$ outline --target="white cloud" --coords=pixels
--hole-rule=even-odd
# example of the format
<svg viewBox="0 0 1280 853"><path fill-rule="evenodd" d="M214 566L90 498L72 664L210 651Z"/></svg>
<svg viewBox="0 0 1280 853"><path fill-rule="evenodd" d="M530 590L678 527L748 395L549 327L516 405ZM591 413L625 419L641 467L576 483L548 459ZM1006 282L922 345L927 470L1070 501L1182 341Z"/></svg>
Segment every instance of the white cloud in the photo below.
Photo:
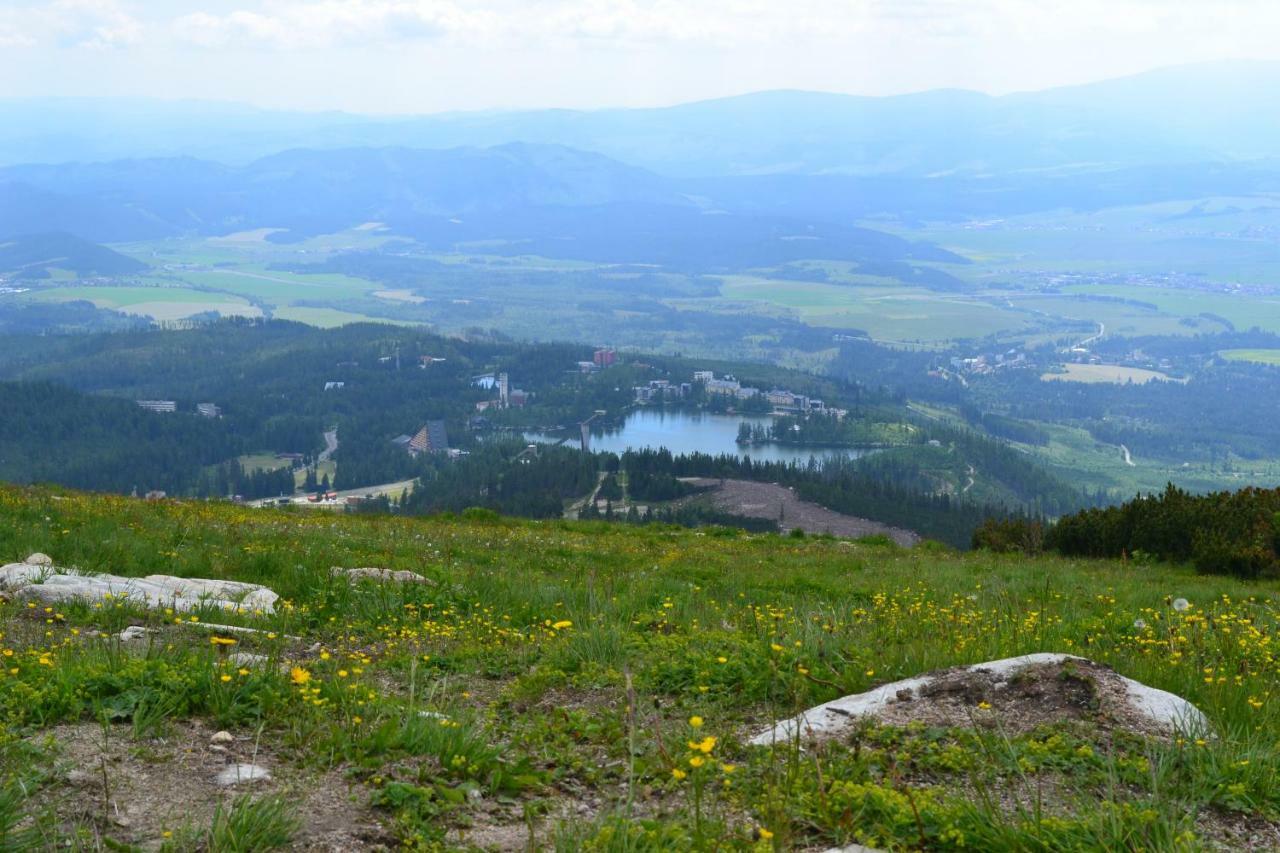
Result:
<svg viewBox="0 0 1280 853"><path fill-rule="evenodd" d="M1205 3L1192 0L1074 0L1070 4L1037 0L232 0L230 11L196 11L170 20L172 28L182 39L208 47L248 43L288 50L424 39L480 40L497 37L520 41L554 39L646 44L665 41L723 46L801 39L822 41L903 38L907 50L925 41L985 37L1060 37L1104 33L1112 35L1176 32L1186 35L1212 28L1252 31L1261 25L1280 23L1280 7L1268 0L1217 0L1211 22L1206 20Z"/></svg>
<svg viewBox="0 0 1280 853"><path fill-rule="evenodd" d="M101 49L124 47L137 44L143 40L144 26L119 0L56 0L50 3L12 6L0 11L0 47L27 47L48 46Z"/></svg>
<svg viewBox="0 0 1280 853"><path fill-rule="evenodd" d="M271 4L266 10L240 9L220 15L197 11L172 21L173 31L181 38L203 46L220 47L248 42L283 49L325 48L342 45L454 36L480 35L495 28L498 19L487 10L466 7L450 0L323 0L319 2L288 1Z"/></svg>

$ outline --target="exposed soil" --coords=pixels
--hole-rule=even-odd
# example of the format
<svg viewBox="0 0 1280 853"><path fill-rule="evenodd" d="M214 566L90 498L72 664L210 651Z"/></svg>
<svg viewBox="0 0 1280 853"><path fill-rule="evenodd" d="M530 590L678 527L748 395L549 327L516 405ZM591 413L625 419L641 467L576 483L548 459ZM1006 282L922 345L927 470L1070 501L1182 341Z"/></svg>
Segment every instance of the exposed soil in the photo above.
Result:
<svg viewBox="0 0 1280 853"><path fill-rule="evenodd" d="M343 851L357 849L389 849L396 842L383 828L380 816L368 809L369 792L350 782L339 771L303 771L277 760L267 745L239 735L226 745L210 742L215 731L197 720L174 724L168 736L136 741L129 725L118 725L78 724L57 726L39 736L56 744L59 773L66 783L46 789L46 803L68 827L75 824L92 828L98 836L151 849L159 845L165 831L178 835L184 827L208 828L218 804L228 805L238 794L285 794L302 823L292 849L311 851ZM268 769L273 778L222 787L214 780L220 772L236 762L253 763Z"/></svg>
<svg viewBox="0 0 1280 853"><path fill-rule="evenodd" d="M1119 728L1151 736L1167 737L1171 734L1134 709L1123 681L1110 667L1083 659L1073 659L1065 662L1029 665L1010 676L975 667L961 667L940 671L920 688L900 690L895 698L874 711L874 718L884 724L902 726L915 722L942 727L996 727L1009 734L1023 733L1041 726L1076 720L1093 724L1104 730Z"/></svg>
<svg viewBox="0 0 1280 853"><path fill-rule="evenodd" d="M909 546L917 544L922 538L916 533L859 517L841 514L798 498L792 489L775 484L730 479L690 478L684 481L711 490L702 496L702 500L709 500L719 510L747 517L777 520L784 533L797 528L809 534L828 533L837 537L852 538L879 535L887 536L900 545Z"/></svg>

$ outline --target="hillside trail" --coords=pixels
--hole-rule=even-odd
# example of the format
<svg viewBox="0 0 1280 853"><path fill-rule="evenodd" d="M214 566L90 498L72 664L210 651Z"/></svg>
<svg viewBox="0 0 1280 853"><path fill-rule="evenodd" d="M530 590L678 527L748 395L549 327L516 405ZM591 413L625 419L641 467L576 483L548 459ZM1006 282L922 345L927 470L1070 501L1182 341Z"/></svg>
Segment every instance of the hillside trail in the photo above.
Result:
<svg viewBox="0 0 1280 853"><path fill-rule="evenodd" d="M330 460L333 454L338 448L337 429L325 431L323 435L327 447L317 457L317 462L326 462Z"/></svg>

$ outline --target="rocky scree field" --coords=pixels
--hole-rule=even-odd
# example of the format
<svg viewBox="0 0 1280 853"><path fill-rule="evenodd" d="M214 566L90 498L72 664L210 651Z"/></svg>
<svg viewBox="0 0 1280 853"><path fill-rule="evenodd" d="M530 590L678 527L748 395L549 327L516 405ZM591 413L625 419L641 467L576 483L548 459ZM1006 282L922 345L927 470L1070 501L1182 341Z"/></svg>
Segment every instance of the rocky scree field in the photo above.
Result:
<svg viewBox="0 0 1280 853"><path fill-rule="evenodd" d="M957 553L926 543L907 550L889 542L501 519L483 512L429 519L257 510L216 503L137 500L38 488L0 487L0 563L34 561L48 568L0 591L0 849L175 850L825 850L857 843L883 849L1070 850L1266 849L1280 847L1280 718L1276 695L1277 586L1201 576L1178 566ZM851 717L834 737L750 741L811 706L950 667L1046 651L1088 659L1040 671L1041 682L935 679L947 713L912 713L905 703L884 717ZM116 584L155 575L263 585L278 598L225 585L226 596L146 601L123 590L65 601L37 587L70 570ZM1208 722L1198 731L1132 726L1097 696L1111 672L1184 697ZM1020 702L1046 696L1053 706L1029 717Z"/></svg>

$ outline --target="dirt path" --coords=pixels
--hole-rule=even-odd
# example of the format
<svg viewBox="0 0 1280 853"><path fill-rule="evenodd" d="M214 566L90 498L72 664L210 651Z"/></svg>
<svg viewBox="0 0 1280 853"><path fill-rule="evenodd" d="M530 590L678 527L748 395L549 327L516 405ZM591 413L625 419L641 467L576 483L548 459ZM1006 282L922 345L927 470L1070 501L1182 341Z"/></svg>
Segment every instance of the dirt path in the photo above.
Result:
<svg viewBox="0 0 1280 853"><path fill-rule="evenodd" d="M1125 464L1131 467L1136 467L1136 463L1132 459L1131 454L1127 446L1122 444L1120 447Z"/></svg>
<svg viewBox="0 0 1280 853"><path fill-rule="evenodd" d="M324 439L327 447L317 457L317 462L326 462L330 460L332 453L338 449L337 429L324 432Z"/></svg>
<svg viewBox="0 0 1280 853"><path fill-rule="evenodd" d="M564 516L567 519L578 519L582 510L590 503L595 501L600 488L608 474L602 471L598 476L597 482L595 486L588 495L570 505L565 511Z"/></svg>
<svg viewBox="0 0 1280 853"><path fill-rule="evenodd" d="M919 542L921 537L913 532L866 519L838 513L815 504L799 499L791 489L774 484L739 480L722 480L707 478L686 478L685 482L714 489L707 495L717 509L742 516L778 520L783 532L798 528L812 534L827 533L840 537L853 538L875 535L886 535L902 546L910 546Z"/></svg>

